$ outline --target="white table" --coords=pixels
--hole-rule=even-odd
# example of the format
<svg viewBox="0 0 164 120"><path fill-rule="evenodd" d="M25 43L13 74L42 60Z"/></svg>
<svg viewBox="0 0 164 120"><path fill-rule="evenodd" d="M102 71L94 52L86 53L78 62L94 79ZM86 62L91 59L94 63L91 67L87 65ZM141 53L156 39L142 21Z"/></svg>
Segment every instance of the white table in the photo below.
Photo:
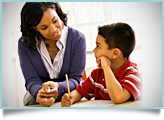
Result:
<svg viewBox="0 0 164 120"><path fill-rule="evenodd" d="M115 104L110 100L83 100L81 101L80 101L76 103L75 103L70 107L142 107L142 101L138 100L134 101L129 101L119 104ZM61 102L57 102L55 103L51 106L49 107L62 107L61 104ZM43 107L42 105L38 104L34 105L30 105L26 107Z"/></svg>

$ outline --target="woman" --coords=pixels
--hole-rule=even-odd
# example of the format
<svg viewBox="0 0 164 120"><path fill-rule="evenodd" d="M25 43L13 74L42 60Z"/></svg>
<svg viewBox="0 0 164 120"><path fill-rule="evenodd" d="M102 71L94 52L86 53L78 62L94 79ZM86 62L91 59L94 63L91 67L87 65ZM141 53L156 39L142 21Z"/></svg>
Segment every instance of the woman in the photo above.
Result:
<svg viewBox="0 0 164 120"><path fill-rule="evenodd" d="M72 28L67 26L67 16L62 10L58 3L48 2L27 2L23 7L21 13L21 28L22 36L19 40L18 45L18 51L20 62L21 67L25 80L25 86L28 92L26 94L24 100L24 105L36 104L36 102L44 106L50 106L56 101L60 101L63 94L67 92L67 87L65 78L65 74L67 74L69 79L69 84L71 92L77 87L80 82L83 75L83 71L85 66L86 59L86 55L85 36L78 31Z"/></svg>

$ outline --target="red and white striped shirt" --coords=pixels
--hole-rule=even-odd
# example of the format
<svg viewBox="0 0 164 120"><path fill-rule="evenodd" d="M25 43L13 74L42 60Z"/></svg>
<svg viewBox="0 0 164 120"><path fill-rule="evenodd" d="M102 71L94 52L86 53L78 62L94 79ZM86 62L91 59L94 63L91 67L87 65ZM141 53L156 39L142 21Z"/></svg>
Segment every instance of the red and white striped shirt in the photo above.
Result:
<svg viewBox="0 0 164 120"><path fill-rule="evenodd" d="M101 69L97 68L92 71L90 76L84 81L80 83L76 89L81 95L87 99L92 99L90 98L95 97L95 99L101 99L106 100L111 99L107 91L105 80L104 72L103 69ZM130 62L130 58L128 58L128 60L118 69L116 73L114 73L115 76L118 81L122 86L123 87L127 90L132 94L131 100L135 100L140 96L141 92L141 79L139 71L137 67L137 64Z"/></svg>

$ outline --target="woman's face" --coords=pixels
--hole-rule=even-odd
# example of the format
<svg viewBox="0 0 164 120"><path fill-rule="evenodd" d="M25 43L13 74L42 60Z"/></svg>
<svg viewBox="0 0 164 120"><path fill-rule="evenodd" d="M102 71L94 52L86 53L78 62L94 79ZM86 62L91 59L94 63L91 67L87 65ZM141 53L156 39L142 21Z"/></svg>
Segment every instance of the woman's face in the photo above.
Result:
<svg viewBox="0 0 164 120"><path fill-rule="evenodd" d="M36 27L36 30L39 31L42 36L47 39L52 40L59 40L61 38L62 32L62 23L59 17L54 9L49 8L49 9L46 10L43 14L42 18L40 22Z"/></svg>

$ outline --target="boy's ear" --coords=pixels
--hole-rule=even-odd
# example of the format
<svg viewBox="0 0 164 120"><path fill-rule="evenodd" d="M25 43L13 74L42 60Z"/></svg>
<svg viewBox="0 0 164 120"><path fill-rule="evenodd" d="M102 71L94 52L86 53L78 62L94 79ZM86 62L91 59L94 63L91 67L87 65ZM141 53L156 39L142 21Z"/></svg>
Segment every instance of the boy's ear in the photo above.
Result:
<svg viewBox="0 0 164 120"><path fill-rule="evenodd" d="M114 48L113 51L113 59L115 59L119 57L121 53L120 49L116 48Z"/></svg>

